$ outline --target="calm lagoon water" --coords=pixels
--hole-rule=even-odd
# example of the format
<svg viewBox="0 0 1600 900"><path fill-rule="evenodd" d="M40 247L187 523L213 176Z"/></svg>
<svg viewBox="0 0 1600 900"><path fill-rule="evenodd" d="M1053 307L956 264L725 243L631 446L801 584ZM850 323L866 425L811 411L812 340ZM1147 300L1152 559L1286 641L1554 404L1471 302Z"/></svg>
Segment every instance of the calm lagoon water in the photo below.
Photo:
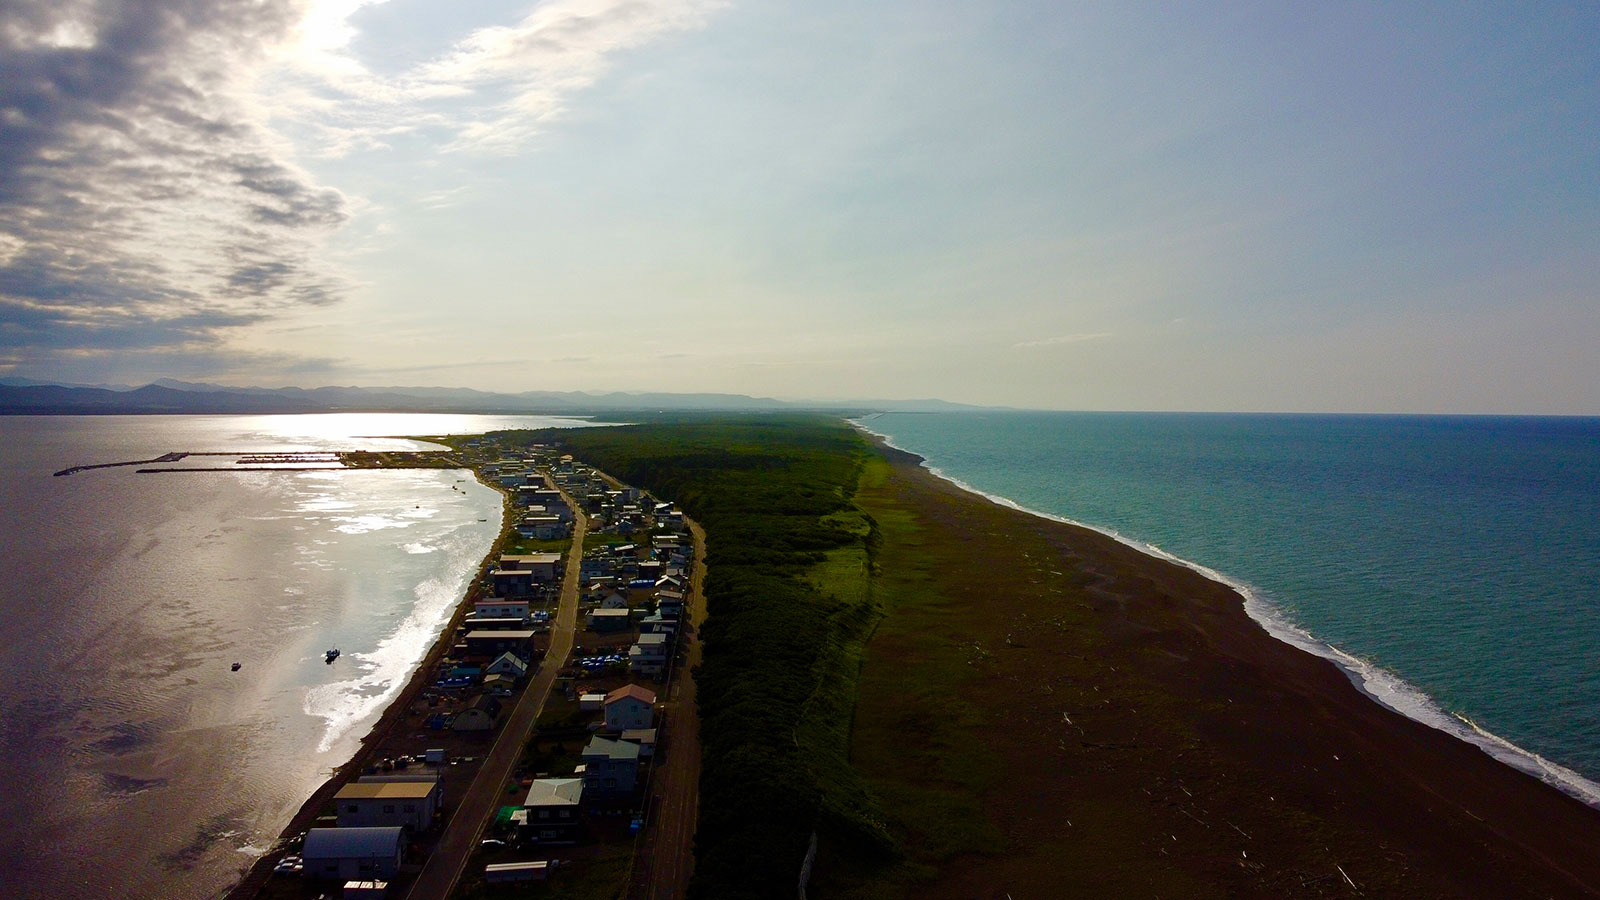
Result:
<svg viewBox="0 0 1600 900"><path fill-rule="evenodd" d="M343 414L293 416L0 418L0 718L0 780L14 791L0 834L0 894L18 898L204 898L224 893L331 769L346 760L431 643L499 529L500 496L464 472L434 470L138 474L130 467L51 477L69 465L150 458L172 450L423 449L426 445L385 435L472 433L498 428L584 425L583 421L548 417ZM336 645L343 655L328 666L322 652Z"/></svg>
<svg viewBox="0 0 1600 900"><path fill-rule="evenodd" d="M1050 413L994 413L872 415L860 424L927 458L929 466L952 480L1035 511L1087 524L1209 570L1245 591L1249 610L1279 636L1339 660L1375 698L1417 718L1457 734L1595 804L1600 798L1600 641L1600 418L1550 418Z"/></svg>

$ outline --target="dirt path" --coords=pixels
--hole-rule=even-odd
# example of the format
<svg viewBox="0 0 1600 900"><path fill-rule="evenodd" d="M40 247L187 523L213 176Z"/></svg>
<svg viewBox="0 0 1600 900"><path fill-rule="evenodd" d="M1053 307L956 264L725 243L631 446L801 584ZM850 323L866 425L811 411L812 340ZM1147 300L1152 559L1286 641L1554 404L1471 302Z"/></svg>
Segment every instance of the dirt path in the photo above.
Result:
<svg viewBox="0 0 1600 900"><path fill-rule="evenodd" d="M694 557L687 600L686 624L679 638L679 658L674 664L677 676L669 683L663 711L668 727L664 757L656 771L651 789L658 799L653 807L652 821L638 850L630 891L634 900L680 900L685 894L693 866L693 841L698 815L698 793L701 753L693 669L700 661L699 629L705 619L705 533L698 524L686 520L693 539Z"/></svg>
<svg viewBox="0 0 1600 900"><path fill-rule="evenodd" d="M478 775L445 825L445 832L407 895L408 900L443 900L451 894L494 811L507 799L506 785L549 695L550 689L573 647L580 585L580 566L587 520L579 505L563 491L563 496L574 513L573 543L567 558L557 613L553 624L549 649L537 672L503 726Z"/></svg>

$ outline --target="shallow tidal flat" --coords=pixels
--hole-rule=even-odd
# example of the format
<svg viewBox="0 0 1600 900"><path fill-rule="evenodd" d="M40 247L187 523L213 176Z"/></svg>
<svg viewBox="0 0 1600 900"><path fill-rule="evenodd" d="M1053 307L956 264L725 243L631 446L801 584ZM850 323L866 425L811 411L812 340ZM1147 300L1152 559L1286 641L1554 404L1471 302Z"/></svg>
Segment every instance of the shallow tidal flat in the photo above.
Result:
<svg viewBox="0 0 1600 900"><path fill-rule="evenodd" d="M908 849L899 863L875 863L825 841L817 865L816 895L952 897L1320 897L1571 897L1600 893L1600 813L1459 740L1397 714L1366 697L1333 664L1273 639L1244 613L1238 594L1183 567L1157 560L1095 532L1004 508L932 476L910 455L883 449L888 461L869 464L855 500L881 528L873 590L885 609L861 674L850 754Z"/></svg>

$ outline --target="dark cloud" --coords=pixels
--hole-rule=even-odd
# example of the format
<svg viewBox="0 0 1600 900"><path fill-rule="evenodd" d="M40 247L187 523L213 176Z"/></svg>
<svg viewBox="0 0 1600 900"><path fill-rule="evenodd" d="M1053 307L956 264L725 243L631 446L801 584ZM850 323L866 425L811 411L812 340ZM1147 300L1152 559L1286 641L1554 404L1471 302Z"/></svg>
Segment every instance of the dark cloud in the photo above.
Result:
<svg viewBox="0 0 1600 900"><path fill-rule="evenodd" d="M221 346L230 332L301 307L334 303L341 285L315 258L316 241L346 219L343 198L273 157L234 99L231 79L255 63L259 52L285 34L300 6L291 0L8 0L0 3L0 349L0 365L24 365L72 351L184 350L196 354Z"/></svg>

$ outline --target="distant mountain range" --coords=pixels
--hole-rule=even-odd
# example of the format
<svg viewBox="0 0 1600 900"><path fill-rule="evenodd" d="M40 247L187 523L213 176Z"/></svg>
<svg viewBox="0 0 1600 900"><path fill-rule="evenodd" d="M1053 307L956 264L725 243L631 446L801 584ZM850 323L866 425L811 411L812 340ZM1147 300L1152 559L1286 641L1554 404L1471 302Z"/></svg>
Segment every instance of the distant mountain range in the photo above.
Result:
<svg viewBox="0 0 1600 900"><path fill-rule="evenodd" d="M738 411L821 409L884 410L919 412L970 410L983 408L933 399L905 401L796 402L734 394L705 393L565 392L533 391L511 394L486 392L462 388L414 387L321 387L316 389L239 387L161 379L142 387L55 383L5 376L0 379L0 415L167 414L253 414L346 411L387 411L570 415L649 410Z"/></svg>

